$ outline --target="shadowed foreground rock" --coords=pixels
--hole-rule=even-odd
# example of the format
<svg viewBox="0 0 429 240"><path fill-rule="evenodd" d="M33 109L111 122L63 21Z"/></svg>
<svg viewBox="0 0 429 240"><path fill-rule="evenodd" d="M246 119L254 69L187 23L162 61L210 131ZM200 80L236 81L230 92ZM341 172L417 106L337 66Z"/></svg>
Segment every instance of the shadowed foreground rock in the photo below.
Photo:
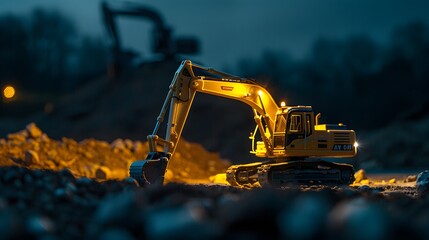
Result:
<svg viewBox="0 0 429 240"><path fill-rule="evenodd" d="M416 182L416 186L418 194L422 196L427 196L429 193L429 171L427 170L422 172L417 176Z"/></svg>
<svg viewBox="0 0 429 240"><path fill-rule="evenodd" d="M192 185L170 184L163 186L152 185L141 189L132 179L99 182L88 178L75 178L70 171L31 170L17 167L2 167L0 171L0 235L2 239L38 238L43 239L240 239L386 239L394 237L419 239L425 239L429 237L427 217L429 213L429 199L413 198L403 194L384 194L380 191L367 191L345 187L327 187L317 186L276 189L261 189L245 190L227 186L211 185Z"/></svg>

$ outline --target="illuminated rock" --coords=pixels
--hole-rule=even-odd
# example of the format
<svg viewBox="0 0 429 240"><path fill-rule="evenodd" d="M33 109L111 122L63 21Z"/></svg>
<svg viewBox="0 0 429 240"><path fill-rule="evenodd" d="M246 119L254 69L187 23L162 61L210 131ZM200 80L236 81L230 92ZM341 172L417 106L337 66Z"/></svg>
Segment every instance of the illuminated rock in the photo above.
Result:
<svg viewBox="0 0 429 240"><path fill-rule="evenodd" d="M411 175L407 176L407 178L403 181L406 182L416 182L417 176L418 175Z"/></svg>
<svg viewBox="0 0 429 240"><path fill-rule="evenodd" d="M40 159L39 161L39 156L37 152L31 150L27 150L26 152L25 150L25 159L24 157L25 162L27 165L31 165L35 163L39 163Z"/></svg>
<svg viewBox="0 0 429 240"><path fill-rule="evenodd" d="M119 149L125 149L126 147L125 141L119 138L115 140L111 143L111 147Z"/></svg>
<svg viewBox="0 0 429 240"><path fill-rule="evenodd" d="M370 184L370 180L368 179L364 179L362 180L358 183L365 185L366 185Z"/></svg>
<svg viewBox="0 0 429 240"><path fill-rule="evenodd" d="M356 171L354 175L355 180L354 183L361 183L361 181L367 179L367 177L365 171L363 169L359 169L361 170Z"/></svg>
<svg viewBox="0 0 429 240"><path fill-rule="evenodd" d="M26 129L28 133L29 137L34 139L36 138L40 138L42 135L42 131L37 127L35 123L31 123L26 126Z"/></svg>
<svg viewBox="0 0 429 240"><path fill-rule="evenodd" d="M7 138L9 141L24 142L26 141L27 136L25 132L21 131L21 132L9 134L8 133Z"/></svg>
<svg viewBox="0 0 429 240"><path fill-rule="evenodd" d="M227 182L226 177L226 173L219 173L221 174L217 174L213 176L212 176L209 178L211 182L218 184L220 184L231 185Z"/></svg>

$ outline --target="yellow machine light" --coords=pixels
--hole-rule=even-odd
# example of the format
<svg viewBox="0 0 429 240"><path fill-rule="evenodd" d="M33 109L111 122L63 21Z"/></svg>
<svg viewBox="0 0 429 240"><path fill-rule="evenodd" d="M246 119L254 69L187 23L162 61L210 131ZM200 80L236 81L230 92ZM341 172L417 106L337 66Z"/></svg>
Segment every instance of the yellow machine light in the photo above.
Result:
<svg viewBox="0 0 429 240"><path fill-rule="evenodd" d="M285 107L286 105L287 104L283 101L280 103L281 107Z"/></svg>
<svg viewBox="0 0 429 240"><path fill-rule="evenodd" d="M359 146L358 142L355 142L354 145L355 148L358 148Z"/></svg>
<svg viewBox="0 0 429 240"><path fill-rule="evenodd" d="M6 86L3 90L3 96L8 99L12 98L14 97L16 92L14 87L10 86Z"/></svg>
<svg viewBox="0 0 429 240"><path fill-rule="evenodd" d="M263 92L260 90L258 91L258 95L262 97Z"/></svg>

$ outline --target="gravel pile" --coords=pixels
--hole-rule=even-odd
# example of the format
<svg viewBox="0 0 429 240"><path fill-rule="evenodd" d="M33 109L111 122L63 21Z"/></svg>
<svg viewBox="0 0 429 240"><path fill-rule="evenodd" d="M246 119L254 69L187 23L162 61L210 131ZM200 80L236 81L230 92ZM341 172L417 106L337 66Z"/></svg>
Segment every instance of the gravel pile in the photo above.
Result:
<svg viewBox="0 0 429 240"><path fill-rule="evenodd" d="M113 179L123 179L128 177L128 168L133 161L146 158L148 151L148 142L133 141L126 139L118 139L110 143L93 139L86 139L80 142L74 140L69 138L63 138L59 141L51 139L44 133L32 122L23 130L16 133L8 134L7 139L0 139L0 166L14 166L25 167L33 169L46 169L59 171L65 168L69 169L75 177L81 177L96 178L100 180ZM176 153L171 160L168 167L167 180L177 182L185 182L192 178L205 182L209 182L211 176L224 172L229 163L221 159L218 154L207 152L201 145L187 142L182 139L179 143Z"/></svg>

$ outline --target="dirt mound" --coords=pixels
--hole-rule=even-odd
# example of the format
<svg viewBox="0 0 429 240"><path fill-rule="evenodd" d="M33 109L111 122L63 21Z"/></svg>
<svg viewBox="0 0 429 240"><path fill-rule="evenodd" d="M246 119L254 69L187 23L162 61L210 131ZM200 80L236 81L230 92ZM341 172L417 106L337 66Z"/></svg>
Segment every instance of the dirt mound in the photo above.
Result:
<svg viewBox="0 0 429 240"><path fill-rule="evenodd" d="M148 153L148 146L147 142L134 141L127 139L118 139L110 143L93 139L88 139L78 142L69 138L63 138L60 140L54 140L50 138L44 133L32 122L23 130L16 133L8 134L7 139L0 139L0 166L14 166L25 167L33 169L47 169L57 171L65 168L69 169L75 177L83 177L96 178L101 180L114 179L122 179L128 177L128 169L131 163L138 159L144 159ZM218 154L207 152L201 145L194 143L189 143L182 139L178 146L176 153L170 161L167 171L166 180L176 182L210 182L210 177L225 171L229 163L219 158Z"/></svg>

